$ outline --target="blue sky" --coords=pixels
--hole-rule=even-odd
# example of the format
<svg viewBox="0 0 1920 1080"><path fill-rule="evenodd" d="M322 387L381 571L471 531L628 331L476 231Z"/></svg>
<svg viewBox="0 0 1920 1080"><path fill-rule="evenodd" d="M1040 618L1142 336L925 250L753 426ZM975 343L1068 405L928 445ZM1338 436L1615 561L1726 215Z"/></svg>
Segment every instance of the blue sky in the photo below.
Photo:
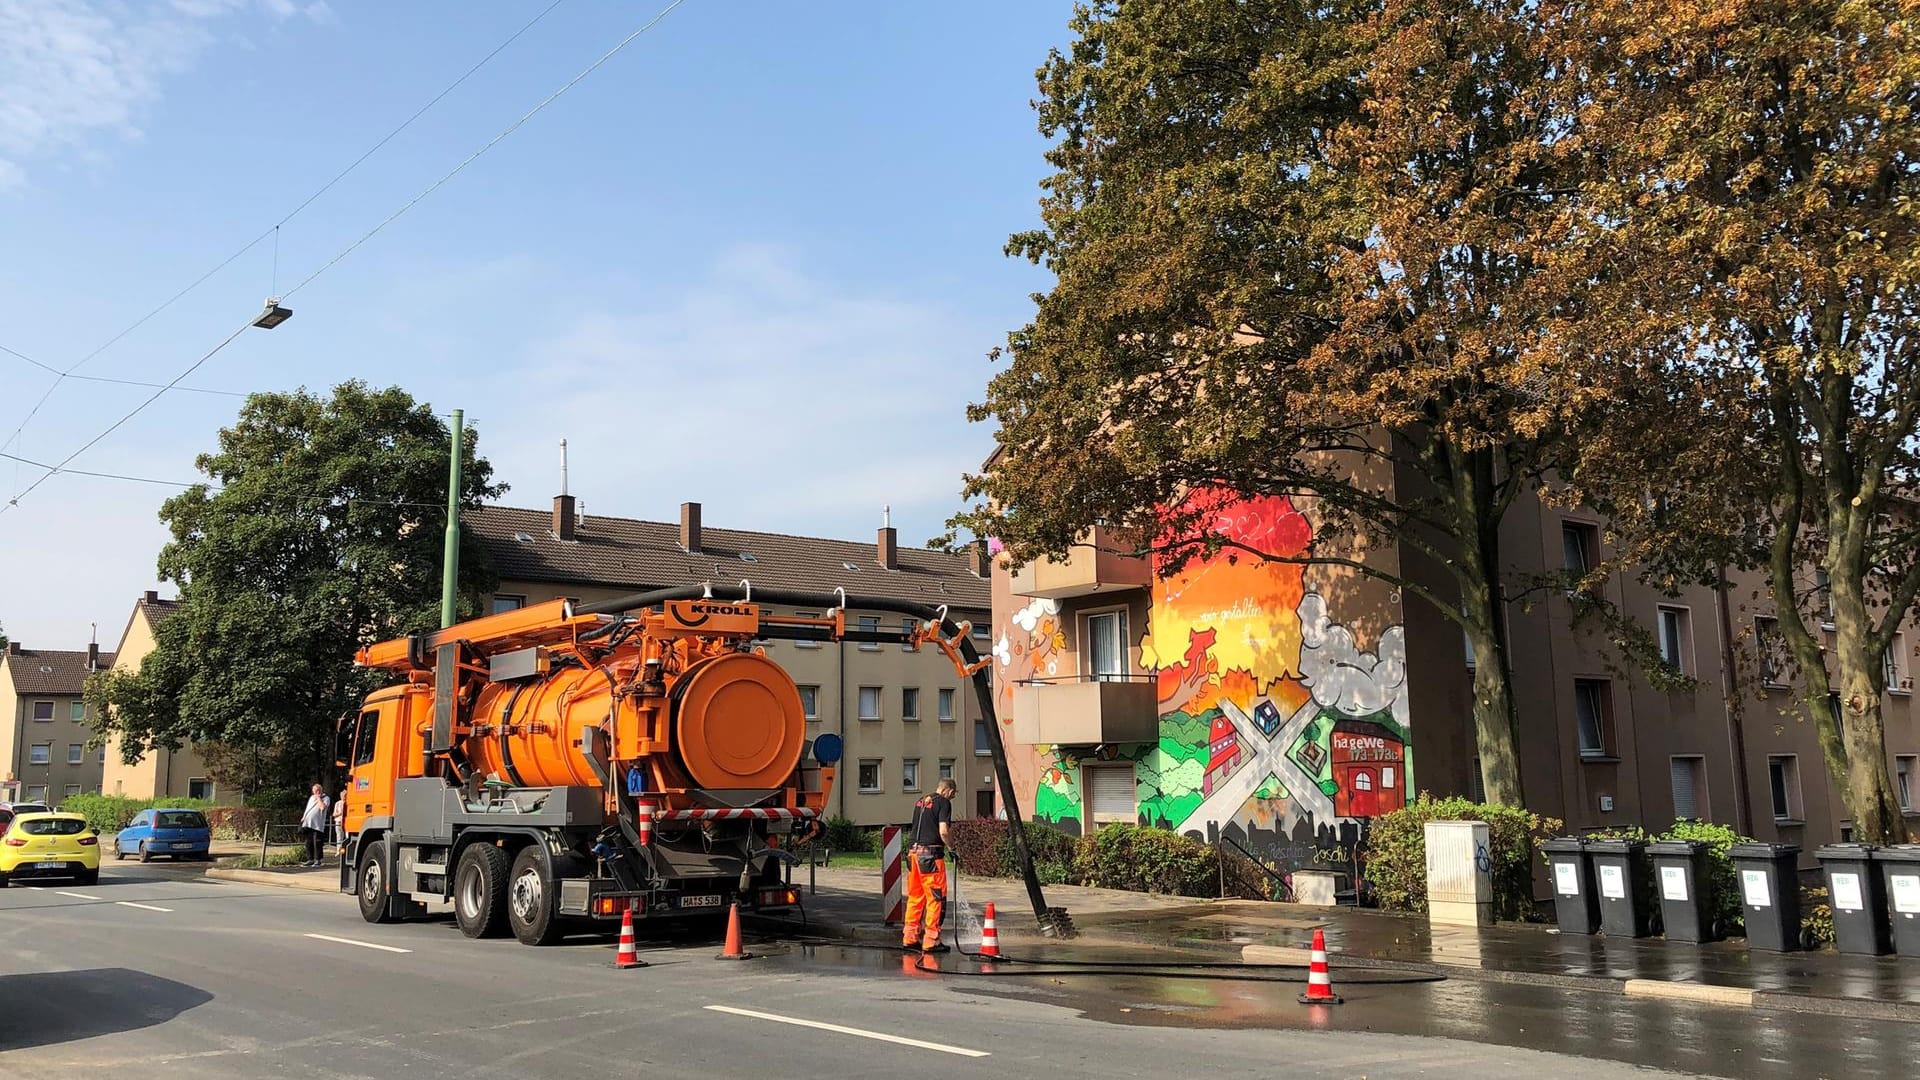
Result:
<svg viewBox="0 0 1920 1080"><path fill-rule="evenodd" d="M249 331L185 384L224 392L327 386L349 377L402 386L441 409L465 408L514 505L545 506L558 488L558 440L571 443L573 488L590 514L671 518L682 500L702 501L709 525L866 538L890 503L904 542L924 542L958 504L959 477L991 447L990 431L963 418L992 369L984 354L1026 316L1043 274L1000 253L1007 234L1034 222L1044 147L1030 110L1034 69L1065 36L1071 0L980 0L966 5L692 0L401 219L289 300L297 315L274 332ZM0 344L65 369L273 223L548 4L551 0L0 0ZM272 292L302 279L659 11L669 0L568 0L280 232L276 284L272 243L262 244L79 370L81 374L164 382L222 339ZM0 516L0 625L31 647L78 647L94 621L111 648L166 536L154 513L171 488L60 474ZM185 481L239 398L173 392L73 463L71 467ZM67 381L5 450L57 462L150 393L133 387ZM13 433L53 376L0 354L0 440ZM0 486L18 494L41 470L0 460Z"/></svg>

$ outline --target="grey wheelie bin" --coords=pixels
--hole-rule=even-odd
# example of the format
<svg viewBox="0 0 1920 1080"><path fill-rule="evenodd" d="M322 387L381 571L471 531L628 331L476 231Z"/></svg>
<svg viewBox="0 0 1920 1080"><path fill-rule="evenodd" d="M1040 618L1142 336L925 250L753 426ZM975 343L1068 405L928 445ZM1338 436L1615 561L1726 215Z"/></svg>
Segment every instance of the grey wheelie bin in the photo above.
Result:
<svg viewBox="0 0 1920 1080"><path fill-rule="evenodd" d="M1652 935L1654 907L1651 885L1651 863L1643 840L1602 839L1586 841L1586 850L1592 865L1601 913L1602 929L1608 937L1640 938Z"/></svg>
<svg viewBox="0 0 1920 1080"><path fill-rule="evenodd" d="M1834 926L1836 948L1843 953L1862 955L1882 955L1892 951L1883 882L1878 869L1872 865L1876 846L1868 844L1837 844L1820 847L1814 853L1821 864L1827 881Z"/></svg>
<svg viewBox="0 0 1920 1080"><path fill-rule="evenodd" d="M1718 898L1713 892L1709 846L1701 841L1668 840L1651 843L1646 850L1653 861L1655 886L1662 912L1665 936L1669 941L1704 942L1718 940L1724 931L1717 918Z"/></svg>
<svg viewBox="0 0 1920 1080"><path fill-rule="evenodd" d="M1599 906L1594 890L1592 869L1586 854L1587 842L1579 837L1546 840L1541 846L1550 866L1557 922L1562 933L1592 935L1599 929L1601 921Z"/></svg>
<svg viewBox="0 0 1920 1080"><path fill-rule="evenodd" d="M1920 845L1908 844L1882 848L1874 853L1874 861L1881 873L1891 922L1892 942L1896 953L1903 957L1920 957Z"/></svg>
<svg viewBox="0 0 1920 1080"><path fill-rule="evenodd" d="M1801 947L1801 909L1797 870L1799 845L1743 842L1729 848L1739 880L1749 949L1775 952L1794 951Z"/></svg>

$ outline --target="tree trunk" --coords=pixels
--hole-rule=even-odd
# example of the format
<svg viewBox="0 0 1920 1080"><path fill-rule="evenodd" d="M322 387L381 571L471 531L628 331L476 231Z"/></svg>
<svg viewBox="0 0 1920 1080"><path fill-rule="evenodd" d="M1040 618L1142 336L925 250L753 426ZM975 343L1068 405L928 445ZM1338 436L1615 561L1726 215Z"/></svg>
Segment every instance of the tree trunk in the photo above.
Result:
<svg viewBox="0 0 1920 1080"><path fill-rule="evenodd" d="M1525 806L1518 748L1518 730L1507 660L1506 624L1500 578L1499 523L1494 496L1495 477L1492 456L1489 452L1457 453L1449 449L1456 532L1454 539L1461 555L1454 569L1461 589L1463 620L1475 654L1473 714L1476 744L1485 798L1490 804Z"/></svg>
<svg viewBox="0 0 1920 1080"><path fill-rule="evenodd" d="M1856 581L1834 583L1835 661L1835 685L1840 697L1838 734L1844 746L1844 760L1836 763L1829 759L1829 772L1836 788L1843 794L1856 841L1881 845L1907 842L1908 835L1887 768L1881 694L1884 677L1881 659L1873 647L1870 620ZM1822 701L1822 721L1832 724L1832 710Z"/></svg>

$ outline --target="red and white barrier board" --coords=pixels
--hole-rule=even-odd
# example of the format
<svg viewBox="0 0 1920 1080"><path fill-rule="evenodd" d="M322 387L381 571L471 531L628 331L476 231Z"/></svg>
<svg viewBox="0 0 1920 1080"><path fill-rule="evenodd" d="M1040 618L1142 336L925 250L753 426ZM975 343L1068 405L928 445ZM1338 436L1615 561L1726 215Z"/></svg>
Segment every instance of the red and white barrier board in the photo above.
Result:
<svg viewBox="0 0 1920 1080"><path fill-rule="evenodd" d="M886 926L904 923L904 883L902 853L902 835L905 830L899 826L882 826L883 921Z"/></svg>

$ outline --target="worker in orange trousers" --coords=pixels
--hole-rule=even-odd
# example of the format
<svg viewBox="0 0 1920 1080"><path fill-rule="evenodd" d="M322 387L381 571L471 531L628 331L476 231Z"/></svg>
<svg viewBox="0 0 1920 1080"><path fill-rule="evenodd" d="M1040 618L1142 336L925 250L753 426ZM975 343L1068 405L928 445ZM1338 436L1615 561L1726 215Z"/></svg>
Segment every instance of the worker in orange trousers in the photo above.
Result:
<svg viewBox="0 0 1920 1080"><path fill-rule="evenodd" d="M910 846L907 855L907 896L902 947L928 953L947 952L949 947L940 942L946 905L946 852L952 818L952 799L957 787L951 779L940 779L934 793L917 800L909 833Z"/></svg>

